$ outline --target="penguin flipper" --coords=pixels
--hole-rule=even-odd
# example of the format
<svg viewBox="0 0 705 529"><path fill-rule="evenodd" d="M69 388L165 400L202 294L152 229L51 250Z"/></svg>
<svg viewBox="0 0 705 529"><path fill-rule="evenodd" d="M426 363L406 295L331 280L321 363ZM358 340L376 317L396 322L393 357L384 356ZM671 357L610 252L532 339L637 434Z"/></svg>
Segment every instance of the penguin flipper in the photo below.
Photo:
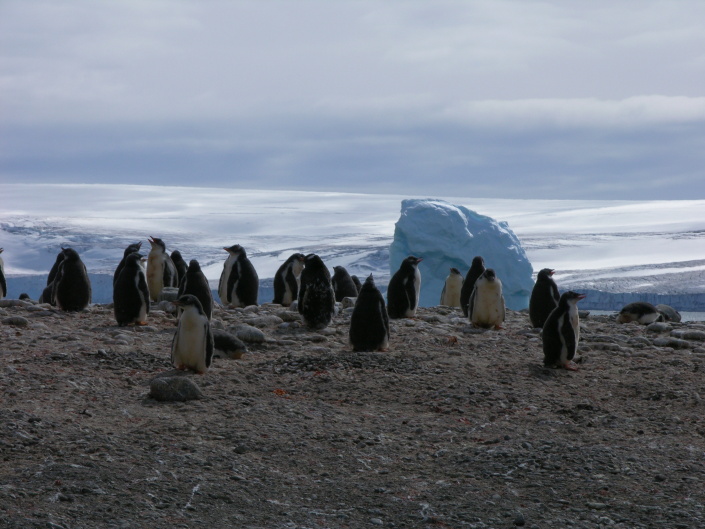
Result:
<svg viewBox="0 0 705 529"><path fill-rule="evenodd" d="M563 319L562 325L560 331L564 341L566 349L567 356L567 360L573 360L577 347L575 331L571 323L570 318L566 315Z"/></svg>
<svg viewBox="0 0 705 529"><path fill-rule="evenodd" d="M232 265L228 278L226 294L227 302L228 303L232 302L232 296L234 288L236 284L240 278L240 265L239 261L235 261Z"/></svg>
<svg viewBox="0 0 705 529"><path fill-rule="evenodd" d="M291 266L289 266L286 273L285 280L292 294L292 299L297 299L298 295L298 290L299 286Z"/></svg>
<svg viewBox="0 0 705 529"><path fill-rule="evenodd" d="M476 294L476 290L473 286L473 289L471 293L467 307L467 315L470 320L472 320L473 307L475 303Z"/></svg>
<svg viewBox="0 0 705 529"><path fill-rule="evenodd" d="M446 285L445 282L441 293L440 300L439 304L442 305L444 304L446 289Z"/></svg>
<svg viewBox="0 0 705 529"><path fill-rule="evenodd" d="M411 278L405 282L405 290L408 302L408 309L412 310L416 309L418 301L416 298L416 292L414 284L413 278Z"/></svg>
<svg viewBox="0 0 705 529"><path fill-rule="evenodd" d="M171 353L170 358L172 365L175 365L175 353L177 350L179 344L178 341L180 330L180 326L179 326L174 334L173 339L172 337Z"/></svg>
<svg viewBox="0 0 705 529"><path fill-rule="evenodd" d="M206 340L205 347L205 363L206 367L210 367L212 361L214 350L214 338L208 321L206 321L204 327L204 331Z"/></svg>
<svg viewBox="0 0 705 529"><path fill-rule="evenodd" d="M164 287L171 287L178 286L178 278L177 274L176 267L171 257L165 254L164 258L163 273L163 283Z"/></svg>
<svg viewBox="0 0 705 529"><path fill-rule="evenodd" d="M7 295L7 286L6 279L4 273L4 271L0 270L0 294Z"/></svg>
<svg viewBox="0 0 705 529"><path fill-rule="evenodd" d="M146 306L146 313L149 314L150 310L150 298L148 286L146 280L145 274L140 273L138 283L138 289L143 300Z"/></svg>

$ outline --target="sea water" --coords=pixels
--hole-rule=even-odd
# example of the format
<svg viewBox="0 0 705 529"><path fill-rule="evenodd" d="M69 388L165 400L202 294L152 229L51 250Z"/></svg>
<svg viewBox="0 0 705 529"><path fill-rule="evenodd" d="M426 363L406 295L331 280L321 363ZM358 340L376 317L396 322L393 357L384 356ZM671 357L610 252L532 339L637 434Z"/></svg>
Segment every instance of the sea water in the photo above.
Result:
<svg viewBox="0 0 705 529"><path fill-rule="evenodd" d="M705 312L680 312L682 322L705 322ZM592 315L614 315L618 314L618 311L592 310L590 308L589 313Z"/></svg>

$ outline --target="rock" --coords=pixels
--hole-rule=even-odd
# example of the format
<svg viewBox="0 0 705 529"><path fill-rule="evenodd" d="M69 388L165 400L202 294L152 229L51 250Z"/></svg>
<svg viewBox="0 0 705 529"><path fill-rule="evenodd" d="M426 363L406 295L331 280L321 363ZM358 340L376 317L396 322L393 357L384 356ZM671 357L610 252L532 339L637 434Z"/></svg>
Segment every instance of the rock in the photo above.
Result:
<svg viewBox="0 0 705 529"><path fill-rule="evenodd" d="M10 316L2 320L2 323L6 325L11 325L21 327L25 327L29 325L29 320L21 316Z"/></svg>
<svg viewBox="0 0 705 529"><path fill-rule="evenodd" d="M197 384L190 378L183 376L174 376L172 377L158 377L153 379L150 383L150 390L149 397L159 401L170 402L182 402L204 398Z"/></svg>
<svg viewBox="0 0 705 529"><path fill-rule="evenodd" d="M676 349L686 349L692 347L692 344L688 341L675 338L671 337L659 337L654 340L653 343L655 346L662 347L670 347Z"/></svg>
<svg viewBox="0 0 705 529"><path fill-rule="evenodd" d="M656 322L649 324L646 328L647 332L663 333L671 331L672 326L667 323L663 322Z"/></svg>
<svg viewBox="0 0 705 529"><path fill-rule="evenodd" d="M251 343L264 343L266 340L266 336L261 330L246 324L239 324L232 327L228 330L244 342Z"/></svg>
<svg viewBox="0 0 705 529"><path fill-rule="evenodd" d="M673 330L670 335L676 338L685 340L698 341L705 341L705 332L701 331L687 330Z"/></svg>
<svg viewBox="0 0 705 529"><path fill-rule="evenodd" d="M15 299L0 299L0 308L5 308L18 307L27 308L34 305L32 303L21 300Z"/></svg>
<svg viewBox="0 0 705 529"><path fill-rule="evenodd" d="M178 297L178 288L174 287L164 287L160 293L157 299L157 303L164 301L175 301Z"/></svg>
<svg viewBox="0 0 705 529"><path fill-rule="evenodd" d="M344 309L354 307L357 300L357 297L344 297L341 302L343 310Z"/></svg>
<svg viewBox="0 0 705 529"><path fill-rule="evenodd" d="M270 326L275 326L283 323L283 319L277 316L273 315L266 315L264 316L260 316L253 318L249 318L244 322L247 324L258 328Z"/></svg>

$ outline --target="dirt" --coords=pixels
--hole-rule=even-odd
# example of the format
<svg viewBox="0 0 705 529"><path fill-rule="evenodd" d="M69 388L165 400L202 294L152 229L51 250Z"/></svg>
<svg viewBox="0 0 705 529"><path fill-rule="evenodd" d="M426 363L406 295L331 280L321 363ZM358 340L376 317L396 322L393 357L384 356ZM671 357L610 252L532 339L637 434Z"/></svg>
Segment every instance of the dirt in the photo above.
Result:
<svg viewBox="0 0 705 529"><path fill-rule="evenodd" d="M227 329L246 321L262 328L266 341L249 344L250 353L240 360L217 359L205 375L187 374L200 388L204 398L187 402L158 402L148 396L153 378L174 372L168 360L176 320L168 312L153 310L146 327L117 328L110 306L96 305L76 314L6 300L0 310L0 528L164 528L185 527L304 528L416 527L433 528L692 528L705 526L705 448L704 389L705 327L698 324L620 325L608 316L583 317L578 372L543 368L540 335L530 327L527 313L510 311L504 330L479 332L471 328L458 310L439 307L419 310L417 319L392 321L390 352L353 353L347 342L349 313L341 312L329 328L313 333L300 328L295 314L275 305L214 311L214 325Z"/></svg>

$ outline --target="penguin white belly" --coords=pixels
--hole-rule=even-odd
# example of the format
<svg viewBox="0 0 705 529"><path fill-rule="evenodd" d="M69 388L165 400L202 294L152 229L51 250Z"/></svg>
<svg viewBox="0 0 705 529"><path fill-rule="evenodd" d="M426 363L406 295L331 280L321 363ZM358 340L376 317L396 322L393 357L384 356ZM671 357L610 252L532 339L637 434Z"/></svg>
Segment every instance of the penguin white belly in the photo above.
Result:
<svg viewBox="0 0 705 529"><path fill-rule="evenodd" d="M452 277L446 280L443 298L440 304L450 307L460 307L460 295L463 283L461 275L456 278Z"/></svg>
<svg viewBox="0 0 705 529"><path fill-rule="evenodd" d="M416 296L416 302L414 308L414 314L418 306L420 298L421 276L418 266L415 271L414 280Z"/></svg>
<svg viewBox="0 0 705 529"><path fill-rule="evenodd" d="M227 305L228 303L227 298L229 277L236 259L232 256L228 256L224 264L223 272L222 272L219 284L218 293L222 305Z"/></svg>
<svg viewBox="0 0 705 529"><path fill-rule="evenodd" d="M205 356L205 344L206 340L204 323L198 315L188 314L186 310L182 315L179 326L178 332L179 334L175 348L173 362L177 366L182 365L200 372L206 371Z"/></svg>
<svg viewBox="0 0 705 529"><path fill-rule="evenodd" d="M140 311L139 309L137 320L139 322L145 322L147 318L147 309L150 302L149 299L142 299L142 295L139 288L141 278L141 274L138 273L135 278L135 289L140 293L139 295L141 302Z"/></svg>
<svg viewBox="0 0 705 529"><path fill-rule="evenodd" d="M285 291L282 300L282 305L286 306L290 306L293 302L294 301L293 294L290 287L289 287L288 283L285 283Z"/></svg>
<svg viewBox="0 0 705 529"><path fill-rule="evenodd" d="M501 326L504 320L504 304L502 298L502 291L494 286L486 285L478 289L475 302L472 313L472 322L479 325L486 325Z"/></svg>
<svg viewBox="0 0 705 529"><path fill-rule="evenodd" d="M569 314L571 325L573 329L575 335L575 339L576 349L580 336L579 313L576 305L572 305L569 310Z"/></svg>
<svg viewBox="0 0 705 529"><path fill-rule="evenodd" d="M164 260L163 255L157 255L150 253L147 264L147 283L150 294L150 298L154 301L156 301L163 288L164 264Z"/></svg>

